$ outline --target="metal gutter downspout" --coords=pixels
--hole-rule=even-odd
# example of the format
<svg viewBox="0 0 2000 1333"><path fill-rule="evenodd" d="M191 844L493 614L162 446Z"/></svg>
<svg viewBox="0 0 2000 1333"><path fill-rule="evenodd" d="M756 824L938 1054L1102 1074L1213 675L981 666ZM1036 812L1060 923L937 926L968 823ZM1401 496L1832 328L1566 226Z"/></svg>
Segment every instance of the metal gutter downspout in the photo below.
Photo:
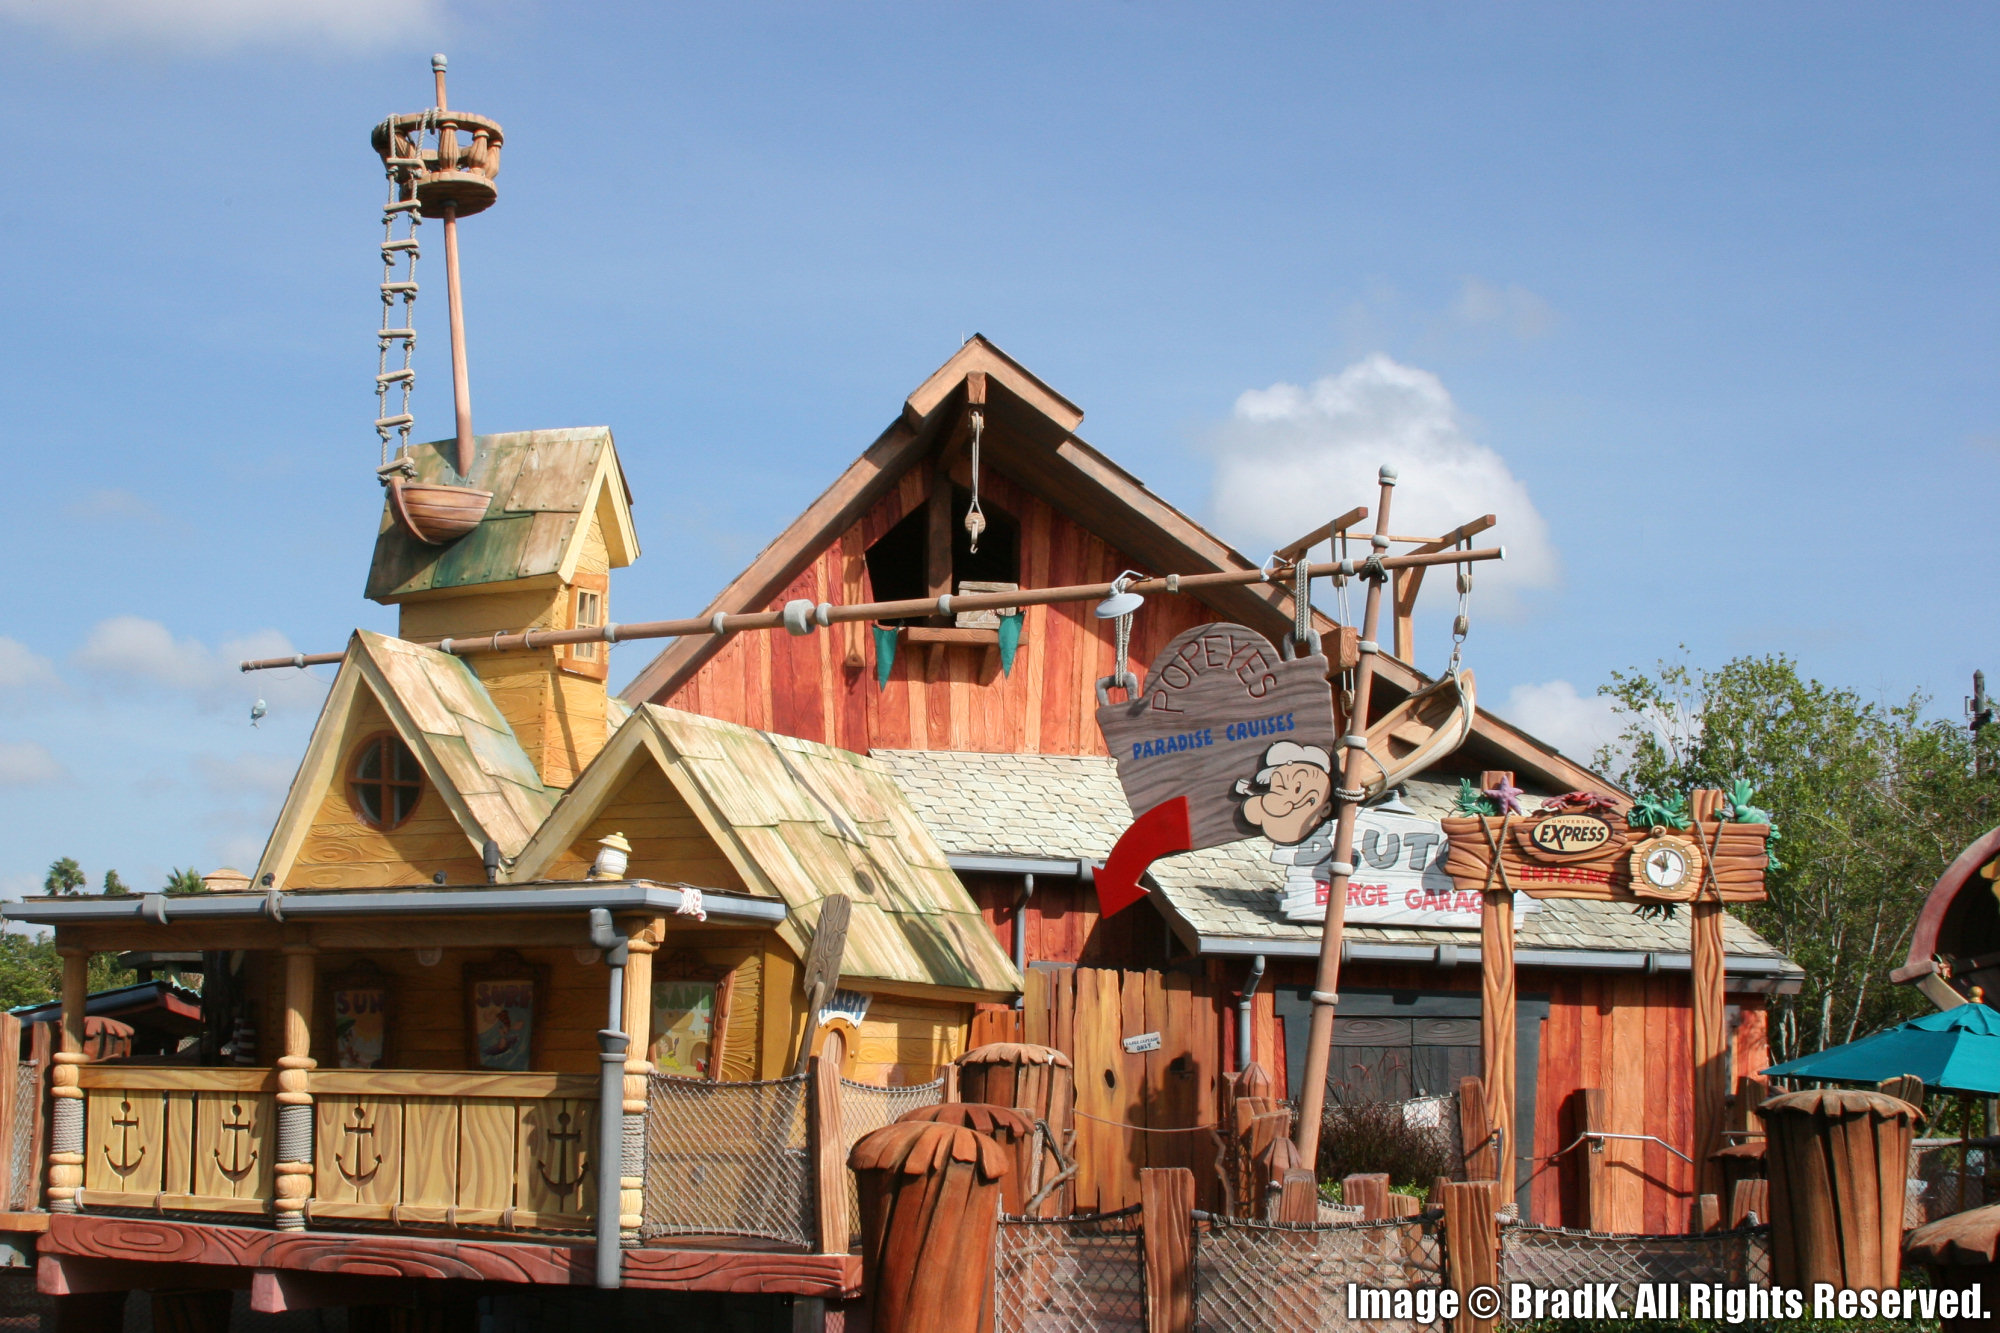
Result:
<svg viewBox="0 0 2000 1333"><path fill-rule="evenodd" d="M1266 959L1262 953L1253 957L1249 972L1239 997L1237 1018L1236 1069L1239 1073L1251 1063L1250 1057L1252 1034L1252 1007L1254 994L1265 971Z"/></svg>
<svg viewBox="0 0 2000 1333"><path fill-rule="evenodd" d="M629 1038L622 1030L625 968L629 952L627 937L615 930L609 910L595 907L589 911L590 941L601 952L610 972L608 1026L597 1034L601 1060L596 1213L596 1287L615 1290L621 1283L622 1257L619 1220L625 1132L623 1076Z"/></svg>
<svg viewBox="0 0 2000 1333"><path fill-rule="evenodd" d="M1023 888L1014 910L1012 928L1013 960L1025 986L1026 962L1026 929L1025 912L1035 890L1035 876L1032 872L1023 875ZM1013 1007L1018 1010L1025 1008L1025 993L1014 998Z"/></svg>

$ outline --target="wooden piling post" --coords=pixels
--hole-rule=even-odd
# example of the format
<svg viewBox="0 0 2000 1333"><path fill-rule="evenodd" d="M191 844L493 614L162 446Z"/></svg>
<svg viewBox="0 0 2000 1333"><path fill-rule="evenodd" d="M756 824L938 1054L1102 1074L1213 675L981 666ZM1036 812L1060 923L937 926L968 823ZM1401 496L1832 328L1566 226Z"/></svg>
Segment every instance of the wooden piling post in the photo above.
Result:
<svg viewBox="0 0 2000 1333"><path fill-rule="evenodd" d="M1147 1333L1192 1333L1194 1325L1192 1236L1195 1183L1192 1172L1183 1168L1144 1168L1140 1174L1144 1248Z"/></svg>
<svg viewBox="0 0 2000 1333"><path fill-rule="evenodd" d="M1342 1201L1344 1205L1359 1206L1362 1210L1363 1220L1377 1220L1389 1216L1389 1176L1385 1173L1358 1173L1346 1176L1342 1182Z"/></svg>
<svg viewBox="0 0 2000 1333"><path fill-rule="evenodd" d="M1691 909L1691 954L1694 1180L1695 1194L1721 1194L1724 1186L1722 1167L1712 1156L1724 1146L1723 1134L1728 1112L1728 1039L1724 982L1723 907L1718 890L1705 880ZM1722 791L1703 788L1690 795L1693 834L1709 846L1703 826L1721 819Z"/></svg>
<svg viewBox="0 0 2000 1333"><path fill-rule="evenodd" d="M1501 1200L1513 1198L1514 1160L1519 1152L1515 1137L1516 1051L1516 992L1513 894L1501 875L1501 884L1484 892L1481 919L1481 968L1482 982L1481 1035L1487 1118L1491 1129L1499 1131L1492 1178L1498 1181ZM1513 772L1491 771L1481 774L1482 789L1513 785Z"/></svg>
<svg viewBox="0 0 2000 1333"><path fill-rule="evenodd" d="M1453 1182L1445 1187L1443 1203L1448 1286L1463 1296L1480 1286L1498 1287L1499 1234L1496 1215L1498 1185L1491 1181ZM1496 1318L1476 1318L1463 1308L1454 1322L1454 1333L1493 1333Z"/></svg>
<svg viewBox="0 0 2000 1333"><path fill-rule="evenodd" d="M1887 1289L1899 1285L1908 1155L1917 1112L1908 1103L1875 1092L1820 1090L1791 1093L1769 1100L1757 1109L1767 1131L1774 1285L1801 1288L1822 1281L1843 1288Z"/></svg>
<svg viewBox="0 0 2000 1333"><path fill-rule="evenodd" d="M986 1333L991 1321L991 1292L1002 1180L1008 1169L1007 1155L996 1141L963 1127L918 1121L895 1123L862 1137L847 1158L859 1182L863 1240L863 1270L873 1333Z"/></svg>
<svg viewBox="0 0 2000 1333"><path fill-rule="evenodd" d="M1476 1076L1467 1076L1460 1079L1458 1091L1461 1150L1465 1163L1465 1175L1470 1180L1491 1180L1497 1178L1497 1161L1492 1140L1484 1080Z"/></svg>
<svg viewBox="0 0 2000 1333"><path fill-rule="evenodd" d="M840 1072L845 1060L845 1036L838 1027L828 1027L818 1054L812 1058L811 1117L811 1141L815 1175L816 1234L820 1253L844 1254L850 1248L848 1194L849 1185L841 1107Z"/></svg>

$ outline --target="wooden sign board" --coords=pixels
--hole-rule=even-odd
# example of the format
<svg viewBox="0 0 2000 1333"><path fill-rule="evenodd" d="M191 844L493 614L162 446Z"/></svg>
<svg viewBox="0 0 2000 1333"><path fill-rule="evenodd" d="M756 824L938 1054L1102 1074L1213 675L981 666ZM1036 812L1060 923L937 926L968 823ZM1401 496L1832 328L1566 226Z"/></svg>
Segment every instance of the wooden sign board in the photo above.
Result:
<svg viewBox="0 0 2000 1333"><path fill-rule="evenodd" d="M1190 850L1222 845L1260 835L1291 844L1325 821L1338 760L1327 658L1316 654L1285 661L1271 642L1254 630L1232 623L1213 623L1189 629L1173 639L1153 661L1137 698L1099 708L1096 714L1133 814L1137 816L1177 796L1188 799Z"/></svg>
<svg viewBox="0 0 2000 1333"><path fill-rule="evenodd" d="M1701 820L1685 831L1629 828L1623 815L1557 811L1520 815L1446 818L1442 823L1447 839L1444 868L1461 890L1513 889L1538 899L1579 898L1632 903L1682 901L1719 897L1722 902L1763 901L1769 826ZM1501 870L1492 867L1497 852Z"/></svg>

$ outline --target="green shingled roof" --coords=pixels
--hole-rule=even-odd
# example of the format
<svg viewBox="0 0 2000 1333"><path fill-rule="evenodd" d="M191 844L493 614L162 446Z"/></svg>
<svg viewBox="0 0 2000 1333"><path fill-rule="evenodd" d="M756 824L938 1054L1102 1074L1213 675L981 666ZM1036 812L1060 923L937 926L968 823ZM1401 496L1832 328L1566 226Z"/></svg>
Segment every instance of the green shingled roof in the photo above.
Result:
<svg viewBox="0 0 2000 1333"><path fill-rule="evenodd" d="M494 493L485 517L474 531L444 546L430 546L416 540L396 524L385 501L365 594L376 601L395 601L433 591L531 579L570 578L593 513L599 518L613 568L629 564L638 552L629 514L630 499L608 427L592 427L477 436L471 477L461 478L450 460L455 447L451 439L413 446L409 454L420 482L469 486Z"/></svg>

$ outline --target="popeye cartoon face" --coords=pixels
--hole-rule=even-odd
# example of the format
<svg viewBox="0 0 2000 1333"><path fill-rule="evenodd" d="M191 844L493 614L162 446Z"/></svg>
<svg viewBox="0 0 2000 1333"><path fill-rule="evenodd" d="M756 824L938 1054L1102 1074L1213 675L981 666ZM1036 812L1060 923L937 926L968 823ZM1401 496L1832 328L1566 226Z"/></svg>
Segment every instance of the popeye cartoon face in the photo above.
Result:
<svg viewBox="0 0 2000 1333"><path fill-rule="evenodd" d="M1325 749L1282 740L1268 747L1256 778L1238 780L1234 791L1244 799L1241 811L1244 820L1280 846L1301 843L1332 814L1330 758Z"/></svg>

